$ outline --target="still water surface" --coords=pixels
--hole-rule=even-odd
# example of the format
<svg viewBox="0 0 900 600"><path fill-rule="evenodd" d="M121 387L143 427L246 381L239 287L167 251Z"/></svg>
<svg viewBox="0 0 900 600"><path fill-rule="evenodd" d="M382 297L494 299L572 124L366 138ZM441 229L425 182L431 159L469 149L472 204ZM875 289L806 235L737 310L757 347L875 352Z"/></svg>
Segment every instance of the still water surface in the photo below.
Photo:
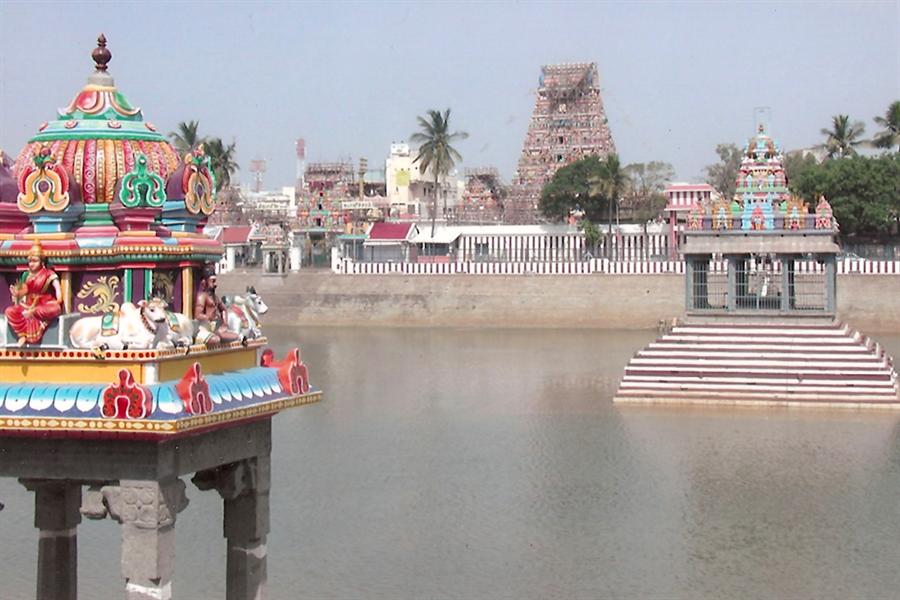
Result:
<svg viewBox="0 0 900 600"><path fill-rule="evenodd" d="M467 598L826 598L899 597L900 588L900 414L766 409L618 408L610 400L628 357L654 336L647 332L360 329L280 329L270 338L280 351L299 341L316 385L326 390L324 403L285 412L274 420L272 515L268 565L270 598ZM224 598L224 542L221 535L222 506L213 492L199 492L189 484L190 507L178 517L176 599ZM37 531L31 525L32 496L9 479L0 481L0 575L0 600L33 597ZM85 521L79 528L80 598L121 598L118 525L110 521ZM900 355L900 337L880 338L895 356Z"/></svg>

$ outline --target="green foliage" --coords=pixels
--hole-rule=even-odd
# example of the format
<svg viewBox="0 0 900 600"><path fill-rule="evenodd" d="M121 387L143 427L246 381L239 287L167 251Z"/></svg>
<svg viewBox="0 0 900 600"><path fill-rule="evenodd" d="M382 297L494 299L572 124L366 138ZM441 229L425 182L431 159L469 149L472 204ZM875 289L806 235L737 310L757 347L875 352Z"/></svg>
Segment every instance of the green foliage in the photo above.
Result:
<svg viewBox="0 0 900 600"><path fill-rule="evenodd" d="M541 192L540 206L541 214L550 219L562 221L577 207L584 211L585 220L596 222L604 220L612 221L612 209L616 200L628 191L629 179L616 154L611 154L602 160L596 155L587 156L559 169L545 185Z"/></svg>
<svg viewBox="0 0 900 600"><path fill-rule="evenodd" d="M451 145L454 141L468 138L468 133L461 131L450 133L449 124L450 109L448 107L443 114L436 110L427 111L428 119L418 116L417 121L421 130L410 137L411 142L420 144L418 154L413 162L418 163L423 173L430 168L434 178L434 194L432 202L432 216L431 235L434 236L437 205L438 186L440 179L445 177L453 167L456 161L462 161L462 157L456 149Z"/></svg>
<svg viewBox="0 0 900 600"><path fill-rule="evenodd" d="M873 120L884 129L873 138L873 146L880 148L891 149L897 145L900 152L900 101L894 101L889 106L884 117L876 116Z"/></svg>
<svg viewBox="0 0 900 600"><path fill-rule="evenodd" d="M603 163L597 155L590 155L557 170L551 180L545 184L542 190L539 205L541 213L550 220L563 221L575 207L579 206L585 213L585 219L594 222L602 220L604 211L608 206L608 199L594 183L603 176Z"/></svg>
<svg viewBox="0 0 900 600"><path fill-rule="evenodd" d="M235 160L236 142L225 145L221 138L215 137L205 138L199 134L199 121L179 122L177 131L168 133L176 150L181 157L203 144L205 153L210 159L210 163L214 173L217 192L230 186L232 177L239 167Z"/></svg>
<svg viewBox="0 0 900 600"><path fill-rule="evenodd" d="M168 133L174 146L181 158L205 140L199 135L199 122L191 120L187 122L179 122L177 131Z"/></svg>
<svg viewBox="0 0 900 600"><path fill-rule="evenodd" d="M803 171L809 168L814 167L819 163L811 153L806 153L798 151L787 153L784 158L784 168L789 183Z"/></svg>
<svg viewBox="0 0 900 600"><path fill-rule="evenodd" d="M230 187L233 174L240 168L234 159L236 148L236 142L233 141L226 146L220 138L210 138L205 141L204 146L205 151L210 160L211 165L215 176L216 190L217 192L224 188Z"/></svg>
<svg viewBox="0 0 900 600"><path fill-rule="evenodd" d="M579 226L580 229L584 234L586 244L596 253L596 249L603 237L603 234L598 226L587 219L583 219Z"/></svg>
<svg viewBox="0 0 900 600"><path fill-rule="evenodd" d="M591 192L615 200L620 198L625 191L628 185L628 176L623 167L617 154L613 153L607 156L601 163L601 168L599 172L594 175L590 181L592 187Z"/></svg>
<svg viewBox="0 0 900 600"><path fill-rule="evenodd" d="M820 195L824 194L831 204L843 235L895 234L900 216L900 154L889 154L873 158L856 156L840 160L825 161L821 164L805 164L795 173L789 183L791 190L797 195L808 200L813 205Z"/></svg>
<svg viewBox="0 0 900 600"><path fill-rule="evenodd" d="M865 141L861 138L866 127L861 121L850 122L849 115L835 115L832 120L832 129L821 129L821 133L827 137L824 146L829 159L843 158L857 155L856 147Z"/></svg>
<svg viewBox="0 0 900 600"><path fill-rule="evenodd" d="M671 164L659 161L652 161L648 163L637 163L626 165L625 170L630 180L628 188L629 192L626 199L634 219L638 221L646 221L656 218L666 205L667 199L664 192L666 184L675 178L675 171Z"/></svg>
<svg viewBox="0 0 900 600"><path fill-rule="evenodd" d="M704 167L707 174L706 181L720 193L726 199L730 201L735 192L737 179L743 155L741 150L734 144L717 144L716 152L720 159L718 163Z"/></svg>

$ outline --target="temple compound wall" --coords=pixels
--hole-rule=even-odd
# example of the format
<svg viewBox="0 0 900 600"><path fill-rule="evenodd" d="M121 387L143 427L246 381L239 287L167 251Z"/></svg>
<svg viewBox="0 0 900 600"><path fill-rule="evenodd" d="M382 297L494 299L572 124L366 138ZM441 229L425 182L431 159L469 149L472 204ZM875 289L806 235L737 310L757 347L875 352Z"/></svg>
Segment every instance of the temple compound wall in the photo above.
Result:
<svg viewBox="0 0 900 600"><path fill-rule="evenodd" d="M501 327L629 329L656 329L661 321L684 315L684 276L679 274L623 275L600 274L582 275L503 276L457 275L440 276L376 275L338 276L325 272L306 272L280 277L235 273L220 276L220 288L227 294L242 291L248 285L254 286L270 308L264 320L268 326L354 326ZM896 298L900 297L900 277L893 275L838 275L837 320L852 320L855 327L867 333L900 333L900 314Z"/></svg>

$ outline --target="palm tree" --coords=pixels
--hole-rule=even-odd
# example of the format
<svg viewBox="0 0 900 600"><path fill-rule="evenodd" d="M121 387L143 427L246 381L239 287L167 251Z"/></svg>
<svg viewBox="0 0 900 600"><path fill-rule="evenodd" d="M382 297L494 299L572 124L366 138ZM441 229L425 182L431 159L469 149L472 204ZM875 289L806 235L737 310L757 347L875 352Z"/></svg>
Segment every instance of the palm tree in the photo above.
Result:
<svg viewBox="0 0 900 600"><path fill-rule="evenodd" d="M590 179L590 194L604 197L608 205L608 227L610 240L612 233L612 216L613 206L626 191L628 179L628 174L622 166L617 153L611 153L600 164L600 171Z"/></svg>
<svg viewBox="0 0 900 600"><path fill-rule="evenodd" d="M420 164L420 169L423 173L430 168L434 178L434 195L432 203L431 236L434 237L435 227L438 187L440 179L444 178L454 166L456 161L462 161L462 157L456 149L452 147L451 142L468 138L467 132L459 131L449 134L449 122L450 108L444 111L443 115L438 110L431 110L427 112L428 118L416 117L421 131L411 134L410 141L420 144L418 154L413 162Z"/></svg>
<svg viewBox="0 0 900 600"><path fill-rule="evenodd" d="M827 137L824 147L826 149L828 158L842 158L850 156L855 156L857 153L855 147L861 144L865 141L860 139L865 129L864 123L857 121L850 123L848 115L835 115L833 119L832 130L822 128L821 133Z"/></svg>
<svg viewBox="0 0 900 600"><path fill-rule="evenodd" d="M204 149L207 156L209 156L212 169L216 179L216 191L219 191L230 186L232 175L240 168L234 159L236 148L236 144L235 140L226 146L220 138L210 138L204 144Z"/></svg>
<svg viewBox="0 0 900 600"><path fill-rule="evenodd" d="M900 152L900 101L894 101L889 106L884 117L876 116L873 121L885 129L874 136L873 143L875 147L890 149L896 145Z"/></svg>
<svg viewBox="0 0 900 600"><path fill-rule="evenodd" d="M191 120L187 122L179 122L177 131L168 133L179 155L182 156L193 150L198 144L203 143L204 139L198 135L199 122Z"/></svg>

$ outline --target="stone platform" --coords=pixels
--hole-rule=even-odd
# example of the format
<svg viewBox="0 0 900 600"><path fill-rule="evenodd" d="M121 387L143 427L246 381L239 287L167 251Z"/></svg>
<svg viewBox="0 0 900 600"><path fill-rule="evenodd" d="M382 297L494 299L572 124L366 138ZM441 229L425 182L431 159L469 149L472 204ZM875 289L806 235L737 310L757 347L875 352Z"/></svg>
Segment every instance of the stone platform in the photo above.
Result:
<svg viewBox="0 0 900 600"><path fill-rule="evenodd" d="M614 401L620 403L751 405L758 406L808 406L900 409L900 387L892 360L878 344L841 323L820 324L780 323L755 324L713 323L678 324L668 333L638 352L629 362Z"/></svg>

